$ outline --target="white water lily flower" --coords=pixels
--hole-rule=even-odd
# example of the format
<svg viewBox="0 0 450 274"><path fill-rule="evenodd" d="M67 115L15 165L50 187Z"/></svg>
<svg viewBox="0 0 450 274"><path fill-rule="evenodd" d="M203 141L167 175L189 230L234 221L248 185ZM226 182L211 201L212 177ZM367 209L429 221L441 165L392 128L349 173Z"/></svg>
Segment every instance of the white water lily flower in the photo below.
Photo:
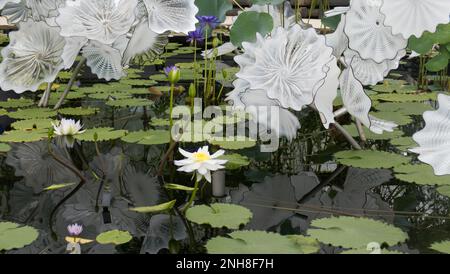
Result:
<svg viewBox="0 0 450 274"><path fill-rule="evenodd" d="M198 21L195 16L199 11L195 4L195 0L143 0L148 13L148 18L149 28L155 32L160 34L169 31L173 31L187 34L190 31L194 31L196 27L195 26Z"/></svg>
<svg viewBox="0 0 450 274"><path fill-rule="evenodd" d="M436 175L445 175L450 174L450 96L439 94L438 99L439 105L439 109L435 111L428 111L423 114L423 117L426 123L425 128L413 135L413 140L420 146L409 151L419 154L419 160L432 166Z"/></svg>
<svg viewBox="0 0 450 274"><path fill-rule="evenodd" d="M215 171L226 168L223 165L227 163L227 160L223 160L217 159L221 156L226 152L224 150L220 150L210 156L208 145L198 149L198 152L190 153L180 148L179 147L179 152L187 158L185 159L173 162L175 165L181 167L177 170L189 173L195 172L197 177L197 181L200 181L203 177L209 182L211 182L211 171Z"/></svg>
<svg viewBox="0 0 450 274"><path fill-rule="evenodd" d="M379 10L382 1L366 0L351 1L351 7L346 16L346 21L344 31L349 40L349 47L353 50L357 51L362 59L371 59L378 63L380 63L387 59L394 59L400 51L405 49L407 45L407 40L400 35L392 35L392 28L383 25L385 17Z"/></svg>
<svg viewBox="0 0 450 274"><path fill-rule="evenodd" d="M235 57L235 61L240 65L240 71L235 75L239 78L247 82L250 89L262 90L266 91L268 97L278 101L282 107L296 110L300 110L305 106L313 103L315 94L323 83L327 73L327 65L336 61L332 54L332 48L326 46L324 37L317 35L314 29L303 30L299 25L294 25L292 28L286 29L279 27L272 32L271 36L266 39L257 33L257 40L253 43L243 42L244 54Z"/></svg>
<svg viewBox="0 0 450 274"><path fill-rule="evenodd" d="M437 25L449 23L450 5L450 1L446 0L384 0L380 10L386 17L384 24L392 27L392 31L394 35L401 34L406 40L413 35L417 37L421 37L424 31L435 32Z"/></svg>
<svg viewBox="0 0 450 274"><path fill-rule="evenodd" d="M81 134L85 132L85 130L82 130L82 126L80 121L76 121L72 119L62 119L59 123L59 124L52 123L54 129L54 133L59 136L73 136L79 134Z"/></svg>
<svg viewBox="0 0 450 274"><path fill-rule="evenodd" d="M76 0L67 2L66 6L59 9L60 14L55 20L61 28L61 35L67 37L80 36L106 44L111 44L115 42L118 37L128 33L135 19L135 9L137 4L137 0Z"/></svg>
<svg viewBox="0 0 450 274"><path fill-rule="evenodd" d="M29 22L22 23L19 31L10 33L10 44L2 50L3 61L0 65L0 86L2 90L13 90L17 93L21 93L28 90L32 91L36 91L42 83L54 81L58 73L63 67L63 61L61 57L65 43L64 38L60 36L57 29L50 27L43 22Z"/></svg>

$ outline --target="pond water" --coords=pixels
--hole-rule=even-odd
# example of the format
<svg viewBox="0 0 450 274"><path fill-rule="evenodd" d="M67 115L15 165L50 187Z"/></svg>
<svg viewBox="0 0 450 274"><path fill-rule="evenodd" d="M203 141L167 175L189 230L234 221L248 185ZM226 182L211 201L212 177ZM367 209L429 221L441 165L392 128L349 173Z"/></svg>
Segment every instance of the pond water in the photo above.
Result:
<svg viewBox="0 0 450 274"><path fill-rule="evenodd" d="M302 76L306 87L317 74L324 73L316 92L330 83L325 79L337 69L336 88L357 89L340 78L355 78L364 96L351 101L356 105L363 100L370 101L365 117L384 129L378 135L362 125L346 101L341 92L331 101L336 121L330 125L314 95L311 102L294 111L293 95L285 91L298 75L288 75L290 68L274 69L276 75L263 83L275 87L277 100L269 96L261 100L269 105L286 103L290 106L276 107L293 114L277 117L281 127L297 119L301 126L295 129L292 138L276 138L276 150L266 152L262 149L268 142L259 135L239 140L216 140L212 134L244 129L244 133L252 132L253 116L242 112L226 121L217 114L200 118L200 129L213 125L214 132L204 134L169 116L175 111L186 110L194 116L210 106L218 106L219 113L228 114L226 95L231 93L243 78L262 82L261 68L245 69L262 50L225 28L213 31L215 39L206 44L207 48L215 48L238 36L241 51L236 47L224 54L205 61L201 55L205 45L186 42L186 38L162 33L163 47L133 59L121 80L103 81L86 65L85 51L76 58L74 69L59 72L54 83L40 85L37 92L25 92L19 95L10 91L0 91L0 253L63 254L121 254L285 253L303 254L308 253L334 254L363 253L450 253L450 175L436 176L433 167L422 162L409 150L418 146L412 136L425 127L424 112L439 109L438 94L449 95L448 67L436 72L426 71L426 62L439 55L432 42L428 53L418 57L409 48L406 54L407 39L391 42L395 58L367 64L370 68L387 62L383 80L377 79L373 85L362 84L345 65L346 60L328 56L335 64L327 63L318 70L315 66L323 57L312 49L326 44L303 47L286 43L293 56L302 50L314 52L299 57L312 65ZM287 40L301 32L302 41L319 41L317 34L332 32L326 27L317 32L299 24L289 29L280 27L269 36L275 40L279 34ZM61 119L79 121L81 127L71 134L57 134L64 129ZM277 14L272 6L267 12L282 18L282 26L294 17L283 9ZM200 173L200 164L212 160L205 165L212 171L212 184L205 171L196 181L195 169ZM53 109L61 95L75 78L75 82L61 107ZM352 55L350 68L359 55L360 62L367 48L357 52L348 47L345 52ZM0 33L0 48L7 48L10 38ZM183 126L182 136L170 131L172 125ZM270 67L277 59L268 59L258 65ZM272 41L258 36L256 44ZM42 101L48 101L48 107L36 107ZM377 71L362 71L368 78ZM279 58L286 62L292 55L286 54ZM446 24L442 28L444 35L450 33ZM261 89L246 87L256 94ZM208 145L208 152L197 150ZM405 44L395 50L396 42ZM271 47L259 46L269 52ZM198 166L190 171L188 165Z"/></svg>

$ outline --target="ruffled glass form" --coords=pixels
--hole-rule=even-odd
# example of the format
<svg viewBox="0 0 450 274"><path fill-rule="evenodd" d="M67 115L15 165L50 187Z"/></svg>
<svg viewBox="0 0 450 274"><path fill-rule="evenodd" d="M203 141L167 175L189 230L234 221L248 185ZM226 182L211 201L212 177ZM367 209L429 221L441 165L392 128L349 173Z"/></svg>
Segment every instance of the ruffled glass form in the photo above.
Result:
<svg viewBox="0 0 450 274"><path fill-rule="evenodd" d="M0 85L3 90L13 90L17 93L21 93L28 90L36 91L40 85L45 82L53 82L59 71L64 67L62 55L65 44L65 39L60 36L57 28L53 28L42 22L35 22L29 21L21 24L20 30L10 34L10 45L2 50L3 61L0 65Z"/></svg>
<svg viewBox="0 0 450 274"><path fill-rule="evenodd" d="M120 80L125 74L122 65L122 57L119 50L98 42L96 41L90 41L89 44L82 49L82 54L86 59L86 63L91 69L92 73L96 74L100 79L104 79L108 81L112 79Z"/></svg>
<svg viewBox="0 0 450 274"><path fill-rule="evenodd" d="M410 151L419 154L419 160L432 166L436 175L445 175L450 174L450 97L441 93L438 97L439 107L438 111L429 111L424 113L423 117L426 123L425 128L413 135L413 139L420 147L412 149Z"/></svg>
<svg viewBox="0 0 450 274"><path fill-rule="evenodd" d="M195 26L198 21L195 16L199 12L193 0L143 0L148 13L148 18L149 28L155 32L160 34L170 30L173 31L183 33L187 33L195 30Z"/></svg>
<svg viewBox="0 0 450 274"><path fill-rule="evenodd" d="M61 35L66 37L81 36L91 40L95 40L105 44L111 44L115 42L118 37L128 33L135 19L135 9L137 4L137 0L76 0L67 3L65 7L59 9L60 14L56 19L57 24L61 27Z"/></svg>

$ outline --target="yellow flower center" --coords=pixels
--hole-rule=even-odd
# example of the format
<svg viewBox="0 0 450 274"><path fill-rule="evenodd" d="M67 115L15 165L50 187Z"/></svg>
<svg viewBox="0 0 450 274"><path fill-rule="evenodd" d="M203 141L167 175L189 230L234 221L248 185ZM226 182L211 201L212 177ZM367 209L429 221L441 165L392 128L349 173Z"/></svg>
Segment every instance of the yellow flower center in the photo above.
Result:
<svg viewBox="0 0 450 274"><path fill-rule="evenodd" d="M198 153L194 153L193 156L196 162L202 162L210 160L210 156L207 153L203 152L196 152Z"/></svg>

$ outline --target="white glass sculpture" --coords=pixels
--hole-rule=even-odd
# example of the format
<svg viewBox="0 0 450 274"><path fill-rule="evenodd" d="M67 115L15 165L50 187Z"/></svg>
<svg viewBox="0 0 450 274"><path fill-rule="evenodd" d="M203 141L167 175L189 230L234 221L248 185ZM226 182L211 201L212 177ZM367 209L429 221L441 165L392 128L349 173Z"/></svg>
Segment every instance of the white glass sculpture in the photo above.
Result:
<svg viewBox="0 0 450 274"><path fill-rule="evenodd" d="M109 81L113 79L119 80L121 77L125 76L122 65L122 57L119 50L98 42L96 41L90 41L89 44L82 49L82 53L86 60L86 64L91 68L92 72L102 79Z"/></svg>

